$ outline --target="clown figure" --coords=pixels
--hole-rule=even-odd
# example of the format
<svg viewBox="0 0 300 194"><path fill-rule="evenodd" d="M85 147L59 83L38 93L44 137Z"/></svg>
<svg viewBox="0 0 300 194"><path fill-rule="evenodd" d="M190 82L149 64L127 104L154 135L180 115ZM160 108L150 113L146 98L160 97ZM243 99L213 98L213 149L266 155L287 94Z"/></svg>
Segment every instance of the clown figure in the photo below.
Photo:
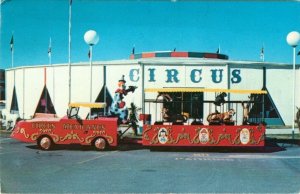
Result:
<svg viewBox="0 0 300 194"><path fill-rule="evenodd" d="M115 92L114 98L112 103L110 107L110 114L114 116L118 116L119 118L119 122L125 123L129 122L127 120L128 114L128 110L126 106L126 104L123 100L125 95L126 96L129 92L134 92L137 87L133 86L129 86L127 90L125 84L126 82L124 78L126 76L122 75L122 77L119 81L118 84L118 88Z"/></svg>

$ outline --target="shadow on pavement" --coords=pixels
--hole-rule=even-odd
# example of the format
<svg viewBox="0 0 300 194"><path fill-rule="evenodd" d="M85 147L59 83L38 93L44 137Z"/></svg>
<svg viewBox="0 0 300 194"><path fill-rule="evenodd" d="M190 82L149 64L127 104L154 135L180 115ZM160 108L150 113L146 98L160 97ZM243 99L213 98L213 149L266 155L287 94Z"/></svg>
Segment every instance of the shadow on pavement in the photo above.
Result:
<svg viewBox="0 0 300 194"><path fill-rule="evenodd" d="M267 138L266 140L267 142L271 142L279 144L279 143L288 144L299 146L300 146L300 139L287 139L271 138Z"/></svg>
<svg viewBox="0 0 300 194"><path fill-rule="evenodd" d="M104 151L114 151L112 150L127 151L138 150L149 149L150 151L165 152L211 152L228 153L232 152L233 153L270 153L284 151L286 150L286 147L293 147L291 146L300 147L300 140L292 140L271 138L267 138L265 142L265 147L192 147L188 146L180 147L147 147L140 144L133 144L125 143L121 144L117 147L113 148L111 147ZM72 144L70 145L55 145L51 150L65 150L86 151L97 151L91 146L85 146L77 144ZM39 150L38 145L28 145L27 148Z"/></svg>
<svg viewBox="0 0 300 194"><path fill-rule="evenodd" d="M92 146L83 145L77 144L72 144L68 145L54 145L54 146L50 151L66 150L79 151L98 151ZM117 147L109 147L105 150L99 152L112 151L117 150L122 151L139 150L145 149L146 148L141 145L133 144L132 145L128 144L122 144ZM36 145L28 145L25 147L36 150L40 150L38 146ZM49 151L47 150L46 150L44 151Z"/></svg>
<svg viewBox="0 0 300 194"><path fill-rule="evenodd" d="M40 148L36 145L29 145L25 147L27 147L31 149L33 149L43 151L53 151L64 150L81 151L96 151L94 147L90 146L75 144L72 144L68 145L55 145L49 150L44 150L38 149ZM116 149L109 148L106 150L104 151L109 151L114 150Z"/></svg>
<svg viewBox="0 0 300 194"><path fill-rule="evenodd" d="M278 152L286 150L285 148L279 146L273 147L266 146L264 147L183 147L155 148L150 148L151 151L159 151L178 152L207 152L226 153L269 153Z"/></svg>
<svg viewBox="0 0 300 194"><path fill-rule="evenodd" d="M164 152L162 151L177 152L209 152L230 153L271 153L276 152L285 151L287 146L297 146L300 144L296 144L300 142L296 142L286 141L286 144L282 145L279 144L285 142L283 141L278 141L274 139L266 139L264 147L213 147L147 147L152 151L159 151Z"/></svg>

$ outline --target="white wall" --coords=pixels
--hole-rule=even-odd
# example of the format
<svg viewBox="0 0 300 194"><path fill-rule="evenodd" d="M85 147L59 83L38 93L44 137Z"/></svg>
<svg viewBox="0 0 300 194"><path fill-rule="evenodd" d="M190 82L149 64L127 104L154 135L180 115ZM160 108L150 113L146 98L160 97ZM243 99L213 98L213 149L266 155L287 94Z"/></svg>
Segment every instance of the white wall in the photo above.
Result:
<svg viewBox="0 0 300 194"><path fill-rule="evenodd" d="M267 69L267 87L272 98L275 104L286 125L292 125L293 119L293 115L296 115L292 113L293 104L293 100L292 96L293 88L293 77L292 70L290 69ZM296 103L296 106L300 107L299 97L300 95L299 84L298 82L298 86L296 90L296 96L298 96ZM298 70L297 75L299 75L299 71L298 69L297 72ZM298 76L297 80L299 81L299 76Z"/></svg>
<svg viewBox="0 0 300 194"><path fill-rule="evenodd" d="M241 81L238 83L232 83L230 80L230 89L254 90L261 90L263 87L263 71L262 67L260 68L253 66L253 69L249 68L246 68L240 65L231 65L230 68L230 74L232 74L234 70L239 70L240 72ZM243 108L241 103L236 103L238 104L234 104L232 108L236 110L236 114L234 118L237 122L238 125L241 125L243 121ZM229 94L230 97L227 97L232 101L249 101L249 99L250 93L248 94Z"/></svg>
<svg viewBox="0 0 300 194"><path fill-rule="evenodd" d="M68 84L68 66L47 66L46 69L46 86L55 109L57 115L60 116L65 116L68 105L68 97L69 93Z"/></svg>
<svg viewBox="0 0 300 194"><path fill-rule="evenodd" d="M295 103L298 108L300 108L300 69L299 67L296 71L296 84L295 89L296 87L295 98Z"/></svg>
<svg viewBox="0 0 300 194"><path fill-rule="evenodd" d="M6 83L5 81L6 87L5 91L6 93L6 108L9 112L11 108L12 99L13 95L14 81L15 70L10 70L12 71L6 71L6 77L5 75Z"/></svg>
<svg viewBox="0 0 300 194"><path fill-rule="evenodd" d="M25 109L25 91L24 73L24 69L18 69L16 70L15 71L15 81L17 97L18 102L19 114L21 117L25 116L25 112L27 112L23 109Z"/></svg>
<svg viewBox="0 0 300 194"><path fill-rule="evenodd" d="M33 116L38 105L44 86L44 79L45 81L44 72L44 67L34 67L36 68L31 68L25 69L25 97L24 106L26 111L25 112L25 118L29 118ZM19 106L22 106L21 101Z"/></svg>
<svg viewBox="0 0 300 194"><path fill-rule="evenodd" d="M263 81L263 74L262 67L258 68L254 66L230 65L230 71L227 72L228 68L227 65L171 65L165 65L157 64L155 65L145 65L145 88L180 87L226 88L231 81L232 71L236 70L240 70L241 82L236 84L230 83L230 89L250 89L261 90ZM15 72L15 79L20 116L24 113L25 118L29 118L34 114L44 86L44 67L39 66L35 67L27 67L9 70L6 71L6 83L7 109L10 110L14 81L14 70ZM292 107L292 100L291 96L292 88L292 73L291 69L279 68L267 68L267 87L284 121L287 125L291 125L292 119L292 112L290 111ZM134 61L132 64L124 65L117 64L113 65L107 65L107 87L113 98L119 80L124 74L127 86L133 85L138 87L134 94L130 93L124 98L128 108L133 101L140 109L142 106L142 74L141 66ZM60 117L64 116L68 107L68 98L69 94L68 79L68 66L54 65L54 67L46 67L46 85L57 114ZM72 65L72 86L71 101L76 102L83 101L88 102L90 93L90 69L89 65ZM93 64L93 88L92 99L94 102L103 87L103 66L99 64ZM176 69L179 73L178 75L179 83L166 83L167 77L166 69ZM211 69L223 69L223 77L221 83L213 83L211 73ZM202 80L198 83L192 83L190 76L192 69L202 69ZM239 100L248 101L248 94L242 95L230 94L230 100ZM137 81L131 81L129 75L131 69L137 69L139 74L134 76L139 76ZM155 82L150 82L149 68L155 68ZM215 100L215 93L204 93L204 100ZM300 71L298 67L296 75L297 75L296 87L300 88ZM145 93L146 99L155 99L157 95L156 93ZM300 90L298 89L296 95L296 105L300 108ZM209 106L204 105L204 122L209 112ZM160 110L156 109L154 104L150 106L151 111L157 110L157 118L160 118ZM242 116L238 115L238 123L241 123ZM242 107L240 106L237 111L242 114ZM148 103L145 108L145 112L149 111ZM151 118L155 118L154 114Z"/></svg>

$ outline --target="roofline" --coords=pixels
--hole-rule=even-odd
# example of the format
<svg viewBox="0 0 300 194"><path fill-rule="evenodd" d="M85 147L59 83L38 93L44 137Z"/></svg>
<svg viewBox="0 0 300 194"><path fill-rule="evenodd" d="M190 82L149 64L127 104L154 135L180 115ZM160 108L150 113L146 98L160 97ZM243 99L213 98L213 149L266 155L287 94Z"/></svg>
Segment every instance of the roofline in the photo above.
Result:
<svg viewBox="0 0 300 194"><path fill-rule="evenodd" d="M293 64L283 63L270 62L252 61L227 60L218 59L196 58L184 58L178 57L174 58L168 57L158 57L154 58L150 58L130 59L115 60L105 61L93 61L93 66L106 65L142 65L140 64L149 65L162 65L166 64L174 66L175 65L210 65L214 66L219 65L252 65L261 66L284 67L288 67L293 66ZM27 68L51 67L53 66L57 67L62 66L68 66L68 63L61 63L57 64L48 65L50 64L32 65L27 65L5 69L5 71ZM85 62L79 62L71 63L71 66L89 65L89 61ZM296 64L296 69L300 68L300 64Z"/></svg>

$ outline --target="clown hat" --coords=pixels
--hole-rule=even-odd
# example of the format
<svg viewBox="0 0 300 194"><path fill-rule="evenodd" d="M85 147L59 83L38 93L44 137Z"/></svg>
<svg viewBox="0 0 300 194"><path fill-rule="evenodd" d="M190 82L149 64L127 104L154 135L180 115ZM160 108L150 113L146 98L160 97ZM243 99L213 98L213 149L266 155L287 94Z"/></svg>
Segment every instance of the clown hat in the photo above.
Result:
<svg viewBox="0 0 300 194"><path fill-rule="evenodd" d="M126 83L125 78L124 80L125 76L123 74L122 77L119 81L120 82Z"/></svg>

